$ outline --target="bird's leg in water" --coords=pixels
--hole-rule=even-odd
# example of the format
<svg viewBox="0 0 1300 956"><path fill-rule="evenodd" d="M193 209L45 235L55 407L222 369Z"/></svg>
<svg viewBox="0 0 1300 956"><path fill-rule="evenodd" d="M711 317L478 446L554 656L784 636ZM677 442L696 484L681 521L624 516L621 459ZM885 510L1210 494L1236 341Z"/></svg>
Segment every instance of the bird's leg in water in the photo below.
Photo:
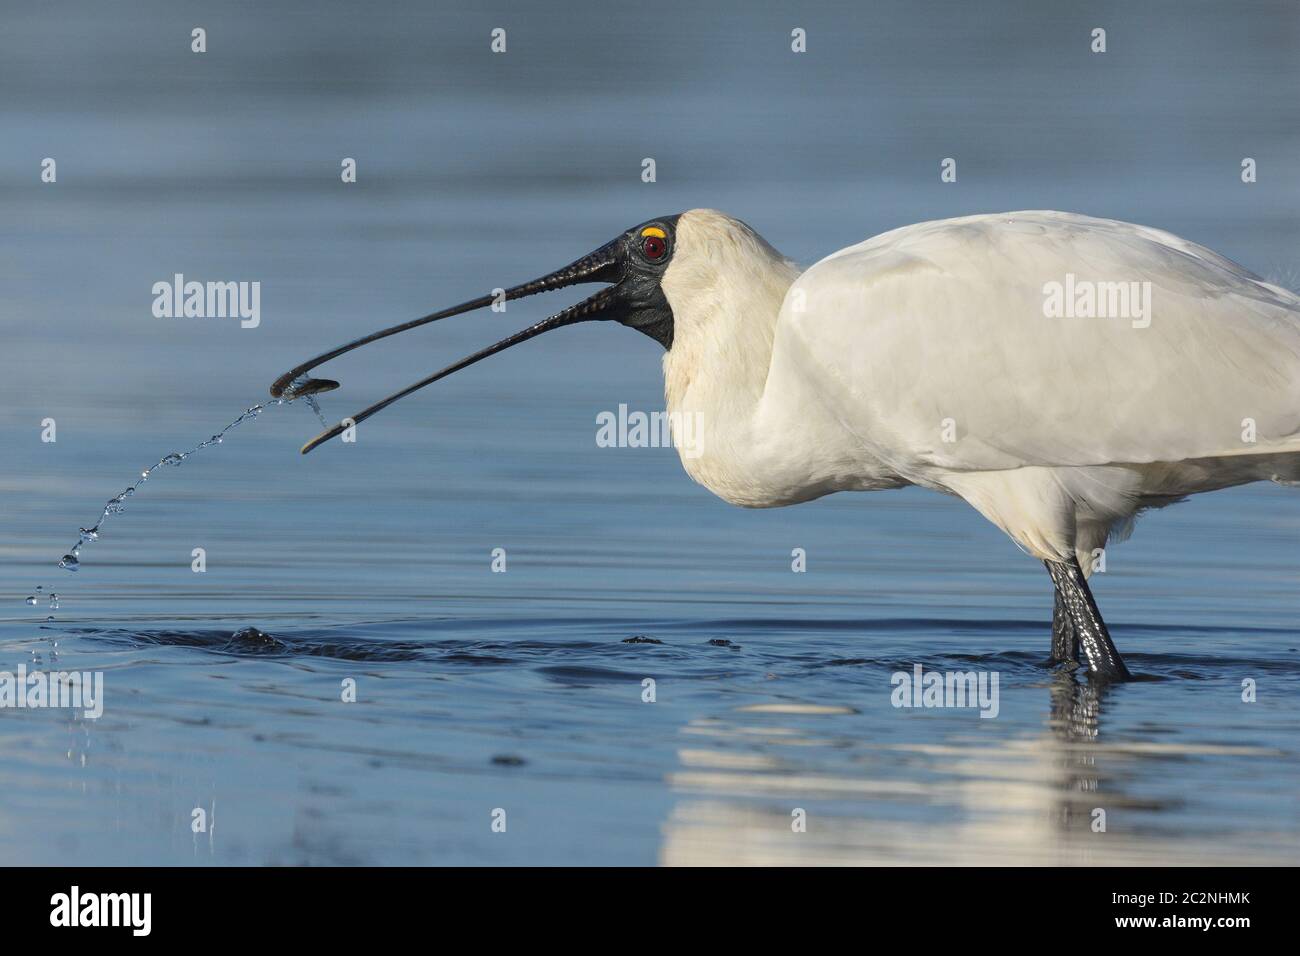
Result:
<svg viewBox="0 0 1300 956"><path fill-rule="evenodd" d="M1072 557L1067 561L1046 561L1045 564L1054 583L1058 597L1072 626L1073 634L1085 658L1090 672L1099 678L1111 680L1126 680L1131 676L1110 637L1077 559Z"/></svg>
<svg viewBox="0 0 1300 956"><path fill-rule="evenodd" d="M1053 666L1064 663L1077 663L1079 654L1079 645L1074 628L1060 591L1056 590L1052 623L1052 634L1051 655L1048 663Z"/></svg>

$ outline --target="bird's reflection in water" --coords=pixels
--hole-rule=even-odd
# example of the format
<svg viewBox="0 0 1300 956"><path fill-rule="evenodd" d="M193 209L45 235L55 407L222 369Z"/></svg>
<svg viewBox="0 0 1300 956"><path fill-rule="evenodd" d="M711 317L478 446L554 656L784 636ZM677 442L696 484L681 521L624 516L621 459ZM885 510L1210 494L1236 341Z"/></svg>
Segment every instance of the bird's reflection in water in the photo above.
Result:
<svg viewBox="0 0 1300 956"><path fill-rule="evenodd" d="M1098 742L1101 708L1110 685L1075 680L1073 670L1055 671L1050 690L1051 703L1050 732L1061 744L1061 791L1070 794L1098 794L1097 754L1093 748L1074 745ZM1067 798L1060 801L1056 817L1062 831L1091 830L1095 821L1093 813L1080 814L1077 802Z"/></svg>
<svg viewBox="0 0 1300 956"><path fill-rule="evenodd" d="M916 714L792 702L746 707L686 724L679 768L668 780L680 798L665 826L660 861L669 865L1103 865L1295 862L1287 836L1190 824L1200 815L1186 812L1190 794L1183 779L1189 760L1223 760L1225 775L1242 770L1241 758L1275 759L1284 755L1259 748L1174 742L1157 726L1144 738L1126 730L1122 740L1106 741L1104 714L1131 688L1099 686L1064 670L1010 691L1041 700L1038 723L995 728L1001 720L960 720L931 712L920 720L951 720L951 732L935 734L932 724L903 731L895 721L919 719Z"/></svg>

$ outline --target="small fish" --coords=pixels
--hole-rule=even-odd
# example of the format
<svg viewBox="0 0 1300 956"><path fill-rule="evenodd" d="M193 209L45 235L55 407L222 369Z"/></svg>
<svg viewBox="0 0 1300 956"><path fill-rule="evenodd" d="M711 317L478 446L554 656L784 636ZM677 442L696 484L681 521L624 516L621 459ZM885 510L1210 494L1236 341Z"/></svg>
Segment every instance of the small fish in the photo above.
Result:
<svg viewBox="0 0 1300 956"><path fill-rule="evenodd" d="M318 379L305 376L301 376L288 383L287 387L275 397L287 400L293 400L301 397L313 395L338 388L340 384L336 381L327 379Z"/></svg>

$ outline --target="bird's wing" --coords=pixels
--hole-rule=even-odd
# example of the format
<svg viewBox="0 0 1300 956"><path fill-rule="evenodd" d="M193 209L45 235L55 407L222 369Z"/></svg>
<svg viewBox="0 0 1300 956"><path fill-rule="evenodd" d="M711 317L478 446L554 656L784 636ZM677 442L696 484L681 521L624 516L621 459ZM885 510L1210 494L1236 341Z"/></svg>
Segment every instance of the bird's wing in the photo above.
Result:
<svg viewBox="0 0 1300 956"><path fill-rule="evenodd" d="M1259 452L1300 451L1300 297L1261 279L1211 251L1164 232L1126 223L1053 212L1023 212L924 223L882 234L821 261L802 275L787 294L777 328L772 376L809 378L871 452L906 475L918 465L960 470L1171 461ZM1061 286L1058 310L1087 311L1082 282L1138 284L1095 288L1094 311L1125 313L1114 317L1053 316L1053 282ZM1150 289L1149 309L1143 315L1143 288ZM1133 294L1125 312L1122 292Z"/></svg>

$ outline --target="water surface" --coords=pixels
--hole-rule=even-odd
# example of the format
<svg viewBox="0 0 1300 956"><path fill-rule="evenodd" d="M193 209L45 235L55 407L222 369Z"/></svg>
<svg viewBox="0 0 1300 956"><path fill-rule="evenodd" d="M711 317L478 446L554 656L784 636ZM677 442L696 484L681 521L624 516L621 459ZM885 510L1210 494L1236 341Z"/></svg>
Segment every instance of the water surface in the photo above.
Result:
<svg viewBox="0 0 1300 956"><path fill-rule="evenodd" d="M663 408L656 347L621 328L577 327L542 338L446 381L365 423L356 442L296 455L320 425L302 403L271 409L217 446L155 474L68 575L54 564L107 500L165 454L190 448L257 401L282 370L336 342L555 268L650 216L708 204L742 217L802 262L910 220L1042 206L1146 222L1209 245L1271 279L1296 285L1299 38L1293 4L1150 4L1052 12L1036 4L813 4L796 13L675 3L574 13L402 3L377 11L341 4L155 4L131 24L98 3L10 11L0 43L0 323L0 670L25 665L105 672L105 714L95 722L62 710L0 710L0 863L1294 863L1299 860L1300 518L1295 490L1252 485L1149 515L1094 583L1117 643L1143 680L1102 694L1044 669L1052 589L1044 571L962 503L915 490L832 498L781 511L734 510L688 481L671 450L597 448L598 412ZM331 420L576 300L563 292L414 332L328 366L345 388L321 398ZM262 322L154 319L150 287L174 275L262 282ZM890 676L915 666L999 673L999 713L892 707ZM1105 59L1086 51L1094 20L1110 31ZM37 586L60 593L59 610L23 603ZM488 30L508 27L509 53L487 53ZM788 53L792 26L809 30L809 53ZM189 29L208 28L209 53L189 53ZM1239 160L1257 157L1261 181L1242 185ZM358 183L338 182L341 157L358 158ZM944 156L959 158L958 183L938 183ZM42 157L58 159L58 184L38 182ZM190 816L201 806L216 826L194 835ZM640 182L644 157L657 159L658 182ZM56 419L58 442L40 441L42 419ZM806 550L807 573L791 572L792 549Z"/></svg>

